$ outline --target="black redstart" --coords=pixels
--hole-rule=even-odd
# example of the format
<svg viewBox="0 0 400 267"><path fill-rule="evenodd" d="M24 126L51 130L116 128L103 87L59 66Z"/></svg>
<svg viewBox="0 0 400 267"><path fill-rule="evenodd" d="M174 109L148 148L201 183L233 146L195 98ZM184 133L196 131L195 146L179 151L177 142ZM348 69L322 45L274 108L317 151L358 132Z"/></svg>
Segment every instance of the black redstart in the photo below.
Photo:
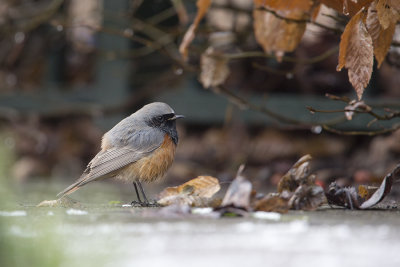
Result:
<svg viewBox="0 0 400 267"><path fill-rule="evenodd" d="M101 150L90 162L80 178L74 183L58 194L57 197L61 197L69 194L75 191L84 185L90 182L107 178L116 178L133 183L138 200L140 205L152 205L148 200L144 192L141 182L152 182L162 177L173 162L176 148L178 141L178 136L176 128L176 119L184 117L181 115L175 115L174 111L169 105L159 102L155 102L144 106L140 109L114 126L111 130L104 134L102 139ZM142 202L138 191L138 186L145 201Z"/></svg>

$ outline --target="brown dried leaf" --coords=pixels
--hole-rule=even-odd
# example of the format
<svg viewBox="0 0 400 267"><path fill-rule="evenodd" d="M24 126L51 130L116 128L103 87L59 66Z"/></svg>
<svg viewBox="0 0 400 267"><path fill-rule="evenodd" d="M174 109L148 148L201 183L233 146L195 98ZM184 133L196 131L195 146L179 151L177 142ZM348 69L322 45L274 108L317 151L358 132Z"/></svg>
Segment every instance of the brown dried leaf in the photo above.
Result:
<svg viewBox="0 0 400 267"><path fill-rule="evenodd" d="M222 57L223 56L218 56L218 54L213 47L209 47L201 56L201 71L199 79L204 88L214 87L224 83L230 72L228 65L228 60Z"/></svg>
<svg viewBox="0 0 400 267"><path fill-rule="evenodd" d="M374 52L375 57L378 63L378 69L383 62L390 47L394 34L395 30L396 22L390 23L388 27L384 29L380 22L378 18L376 6L377 1L371 3L369 8L366 20L366 25L367 29L371 36L373 42Z"/></svg>
<svg viewBox="0 0 400 267"><path fill-rule="evenodd" d="M82 208L83 206L81 203L67 196L64 196L64 197L54 200L45 200L38 204L36 207L55 207L74 208Z"/></svg>
<svg viewBox="0 0 400 267"><path fill-rule="evenodd" d="M346 207L352 209L367 209L377 204L383 200L386 195L390 192L394 181L400 178L400 164L395 167L395 168L392 172L386 175L381 184L379 188L365 201L365 196L370 194L365 192L364 192L363 188L359 189L358 195L354 187L345 188L338 186L334 181L329 187L329 189L326 195L329 204L331 204Z"/></svg>
<svg viewBox="0 0 400 267"><path fill-rule="evenodd" d="M279 15L288 19L305 20L309 19L313 11L317 5L314 5L314 1L305 0L289 1L288 0L276 1L271 0L269 1L255 1L255 7L253 12L254 24L253 22L254 31L257 42L261 45L265 52L269 53L274 52L279 60L280 60L284 53L293 51L299 44L306 28L306 23L292 22L279 18L270 12L260 9L264 5L268 8L274 10Z"/></svg>
<svg viewBox="0 0 400 267"><path fill-rule="evenodd" d="M315 210L320 206L327 201L325 195L323 188L319 186L315 185L309 186L311 185L300 185L296 190L293 195L290 199L288 204L292 209L299 210Z"/></svg>
<svg viewBox="0 0 400 267"><path fill-rule="evenodd" d="M284 191L294 192L300 184L314 184L314 176L309 176L309 163L312 158L311 155L307 154L298 160L292 167L280 180L278 184L278 188L277 189L280 194Z"/></svg>
<svg viewBox="0 0 400 267"><path fill-rule="evenodd" d="M360 100L365 88L368 84L372 74L373 58L373 49L371 36L369 34L363 21L366 15L361 9L355 16L353 16L346 26L341 38L339 54L339 63L336 70L339 71L345 66L348 70L349 81L355 89L359 100Z"/></svg>
<svg viewBox="0 0 400 267"><path fill-rule="evenodd" d="M199 176L179 186L173 187L169 187L163 190L160 194L160 200L157 202L162 205L181 204L186 204L194 206L204 206L208 204L212 200L210 200L213 195L220 190L220 187L218 179L210 176Z"/></svg>
<svg viewBox="0 0 400 267"><path fill-rule="evenodd" d="M396 11L400 13L400 1L396 0L391 0L390 2L390 6L396 10Z"/></svg>
<svg viewBox="0 0 400 267"><path fill-rule="evenodd" d="M252 186L251 182L241 175L244 168L244 164L239 167L238 173L235 179L233 180L226 193L221 204L221 208L228 207L233 207L246 210L250 210L250 198L252 190Z"/></svg>
<svg viewBox="0 0 400 267"><path fill-rule="evenodd" d="M396 1L388 0L379 0L376 5L376 8L379 21L383 28L383 29L387 29L391 24L396 24L397 20L399 20L399 15L398 11L394 8L392 7L392 3Z"/></svg>
<svg viewBox="0 0 400 267"><path fill-rule="evenodd" d="M287 213L290 208L288 204L289 200L288 198L285 198L278 194L269 194L259 200L255 201L254 206L254 210L258 211L275 212L283 213Z"/></svg>
<svg viewBox="0 0 400 267"><path fill-rule="evenodd" d="M313 5L313 1L309 0L266 0L268 1L262 0L256 0L254 1L256 5L260 5L264 4L270 8L277 10L298 10L308 12L312 6Z"/></svg>
<svg viewBox="0 0 400 267"><path fill-rule="evenodd" d="M188 56L188 48L190 44L193 40L195 36L195 32L202 18L203 18L207 11L211 3L211 0L197 0L196 5L198 10L195 18L193 23L191 24L189 28L185 34L181 43L179 47L179 51L182 55L184 60L187 60Z"/></svg>
<svg viewBox="0 0 400 267"><path fill-rule="evenodd" d="M226 193L224 197L221 205L222 207L227 206L233 206L238 208L242 208L248 210L250 206L250 197L252 186L251 182L246 179L246 178L242 176L239 176L235 178L235 179L231 184Z"/></svg>
<svg viewBox="0 0 400 267"><path fill-rule="evenodd" d="M320 2L331 8L332 8L341 13L352 16L359 12L362 8L364 8L368 7L370 3L375 0L356 0L358 1L350 0L319 0L319 2Z"/></svg>
<svg viewBox="0 0 400 267"><path fill-rule="evenodd" d="M360 209L366 209L371 207L377 204L383 200L386 195L390 192L394 181L400 178L400 165L397 165L393 171L386 175L382 182L380 186L371 197L360 205Z"/></svg>

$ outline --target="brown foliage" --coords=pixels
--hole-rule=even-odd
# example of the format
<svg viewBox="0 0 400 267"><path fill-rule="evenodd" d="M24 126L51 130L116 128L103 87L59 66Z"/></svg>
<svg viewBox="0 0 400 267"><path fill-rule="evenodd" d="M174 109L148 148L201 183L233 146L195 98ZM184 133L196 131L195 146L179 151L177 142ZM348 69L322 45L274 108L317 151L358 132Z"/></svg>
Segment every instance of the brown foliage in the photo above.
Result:
<svg viewBox="0 0 400 267"><path fill-rule="evenodd" d="M230 72L229 68L227 64L228 60L220 56L218 57L219 52L215 52L215 49L211 46L201 55L201 73L199 79L204 88L207 88L217 86L223 83L229 74Z"/></svg>
<svg viewBox="0 0 400 267"><path fill-rule="evenodd" d="M336 10L337 11L346 15L350 15L352 16L359 12L362 8L368 7L368 5L374 0L360 0L356 1L352 0L319 0L319 1L327 6Z"/></svg>
<svg viewBox="0 0 400 267"><path fill-rule="evenodd" d="M266 53L273 53L279 62L285 53L294 51L298 46L304 34L308 22L337 33L338 29L314 21L319 12L319 6L323 4L351 17L341 36L338 71L344 67L348 69L349 81L355 89L359 100L362 98L363 93L371 78L373 67L373 60L374 54L380 68L392 44L396 24L400 19L400 5L398 0L254 0L253 19L253 28L256 41ZM227 78L229 73L228 62L230 57L224 58L223 50L218 58L210 56L216 53L209 49L201 55L201 73L200 80L205 88L222 84ZM195 31L201 19L205 14L210 5L211 1L197 0L198 11L195 20L186 33L179 50L185 59L187 59L187 48L193 39Z"/></svg>
<svg viewBox="0 0 400 267"><path fill-rule="evenodd" d="M373 49L371 36L370 36L364 23L366 16L366 12L360 10L348 23L341 37L339 56L339 63L336 70L340 71L345 66L348 70L349 80L357 92L358 99L361 99L363 93L365 88L368 84L372 74L373 60Z"/></svg>
<svg viewBox="0 0 400 267"><path fill-rule="evenodd" d="M383 2L381 1L375 1L371 3L371 4L368 10L366 21L366 26L371 37L373 42L374 52L375 57L378 63L378 69L383 62L390 47L393 36L395 31L396 21L389 21L389 26L388 24L386 28L377 14L379 15L377 3Z"/></svg>
<svg viewBox="0 0 400 267"><path fill-rule="evenodd" d="M305 31L306 27L306 20L309 19L316 5L314 5L314 1L306 0L289 1L285 0L280 1L276 0L264 1L258 1L256 0L253 13L254 21L254 31L257 42L262 46L265 52L269 53L274 52L278 59L279 60L285 52L291 52L298 46ZM277 13L275 14L262 9L264 7L268 8ZM299 22L289 21L291 20L296 20ZM282 18L287 18L287 20Z"/></svg>
<svg viewBox="0 0 400 267"><path fill-rule="evenodd" d="M220 187L218 179L210 176L199 176L179 186L165 188L160 194L160 200L157 202L162 205L181 204L185 204L195 206L204 206L209 204L209 200L212 198L214 194L220 190Z"/></svg>

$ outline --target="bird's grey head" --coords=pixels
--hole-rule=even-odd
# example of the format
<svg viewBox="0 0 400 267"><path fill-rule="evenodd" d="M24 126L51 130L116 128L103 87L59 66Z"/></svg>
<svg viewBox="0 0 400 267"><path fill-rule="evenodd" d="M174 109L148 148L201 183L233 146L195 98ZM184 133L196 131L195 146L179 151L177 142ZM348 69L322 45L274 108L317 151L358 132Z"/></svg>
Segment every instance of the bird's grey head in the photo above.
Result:
<svg viewBox="0 0 400 267"><path fill-rule="evenodd" d="M136 115L139 115L144 121L147 125L151 127L156 128L166 133L171 137L175 144L179 143L178 142L178 135L176 129L176 119L184 117L181 115L176 115L173 109L168 105L164 103L160 102L155 102L146 105L136 112Z"/></svg>

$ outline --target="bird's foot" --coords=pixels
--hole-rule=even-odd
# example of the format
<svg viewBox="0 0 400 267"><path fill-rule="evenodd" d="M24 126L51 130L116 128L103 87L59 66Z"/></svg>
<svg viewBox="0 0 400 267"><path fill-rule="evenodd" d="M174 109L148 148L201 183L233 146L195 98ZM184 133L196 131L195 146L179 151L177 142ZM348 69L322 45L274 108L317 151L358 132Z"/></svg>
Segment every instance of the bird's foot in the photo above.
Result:
<svg viewBox="0 0 400 267"><path fill-rule="evenodd" d="M132 207L161 207L161 206L157 201L153 200L149 201L132 201L131 204Z"/></svg>

